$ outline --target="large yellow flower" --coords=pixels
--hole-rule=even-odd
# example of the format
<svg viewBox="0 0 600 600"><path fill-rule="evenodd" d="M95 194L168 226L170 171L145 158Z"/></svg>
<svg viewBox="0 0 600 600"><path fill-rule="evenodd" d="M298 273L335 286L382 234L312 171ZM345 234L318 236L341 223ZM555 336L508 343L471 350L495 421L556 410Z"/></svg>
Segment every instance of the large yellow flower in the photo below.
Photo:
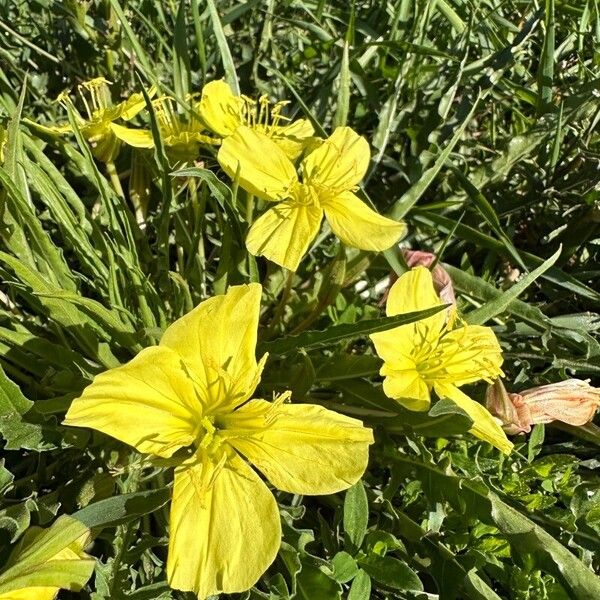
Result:
<svg viewBox="0 0 600 600"><path fill-rule="evenodd" d="M242 125L229 137L224 140L218 154L219 163L231 178L238 178L241 187L262 199L278 203L251 226L246 242L248 250L255 255L262 255L281 266L295 271L318 231L324 214L333 231L345 244L366 250L381 251L393 245L405 233L405 225L382 216L372 210L353 193L367 170L370 154L368 142L348 127L340 127L301 162L302 182L298 178L295 166L269 137Z"/></svg>
<svg viewBox="0 0 600 600"><path fill-rule="evenodd" d="M58 97L58 102L71 107L77 121L77 125L85 139L90 143L94 156L99 160L105 162L113 161L117 155L120 148L120 142L124 141L131 144L137 139L138 131L116 123L120 119L127 121L132 119L145 107L145 101L142 93L134 93L123 102L113 105L109 88L110 82L101 77L80 84L77 88L85 109L85 116L76 110L72 101L67 93L63 93ZM28 123L44 131L55 134L63 134L71 131L71 125L67 123L54 126L46 126L27 120ZM154 87L147 91L151 98L156 92Z"/></svg>
<svg viewBox="0 0 600 600"><path fill-rule="evenodd" d="M216 80L205 85L197 109L206 126L223 138L230 136L242 125L250 127L270 137L284 152L290 160L296 160L302 152L307 142L315 132L309 120L299 119L290 123L282 125L280 124L289 120L282 115L281 111L288 102L282 101L272 105L265 94L256 101L246 96L236 96L224 80Z"/></svg>
<svg viewBox="0 0 600 600"><path fill-rule="evenodd" d="M129 363L100 374L71 406L64 423L98 429L152 455L179 460L175 472L170 522L170 537L167 567L169 583L176 589L193 591L202 599L211 594L241 592L251 587L274 560L280 545L281 530L277 504L273 495L244 458L254 465L277 489L296 494L330 494L347 488L360 478L366 467L372 434L361 422L314 405L285 405L286 393L273 402L251 398L259 380L266 356L258 363L255 357L261 290L259 283L230 288L227 294L207 300L166 329L159 346L147 348Z"/></svg>
<svg viewBox="0 0 600 600"><path fill-rule="evenodd" d="M96 561L82 551L88 541L91 533L81 522L65 514L56 520L50 528L44 529L37 527L29 528L11 553L4 571L0 576L0 600L54 600L61 588L73 591L79 591L90 577Z"/></svg>
<svg viewBox="0 0 600 600"><path fill-rule="evenodd" d="M487 441L506 453L511 452L512 446L496 419L480 404L470 398L458 388L463 385L483 380L490 382L502 374L501 365L503 361L501 348L492 330L488 327L468 325L456 325L455 307L451 307L448 311L442 311L428 318L383 332L371 335L378 354L385 361L380 373L385 376L383 387L385 394L412 410L427 410L430 404L430 394L433 389L440 398L450 398L474 420L470 432L477 437ZM386 315L391 316L403 313L422 310L443 304L434 289L431 273L426 267L418 267L401 276L392 287L387 300Z"/></svg>

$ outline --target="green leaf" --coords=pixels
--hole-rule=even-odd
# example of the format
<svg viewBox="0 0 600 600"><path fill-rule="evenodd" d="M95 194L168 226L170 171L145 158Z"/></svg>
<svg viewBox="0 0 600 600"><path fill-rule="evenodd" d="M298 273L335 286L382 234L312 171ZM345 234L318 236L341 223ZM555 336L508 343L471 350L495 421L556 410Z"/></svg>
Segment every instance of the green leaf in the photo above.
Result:
<svg viewBox="0 0 600 600"><path fill-rule="evenodd" d="M466 322L472 325L481 325L485 323L489 320L505 311L507 307L537 279L553 266L559 257L562 250L560 247L556 252L541 265L523 278L500 296L489 302L477 309L468 313L465 317Z"/></svg>
<svg viewBox="0 0 600 600"><path fill-rule="evenodd" d="M39 451L53 448L56 444L49 443L45 438L44 430L41 424L27 420L27 416L33 407L34 403L24 397L18 386L9 379L0 366L0 433L6 442L4 448L7 450L26 449Z"/></svg>
<svg viewBox="0 0 600 600"><path fill-rule="evenodd" d="M91 558L61 560L55 558L58 553L67 548L84 536L89 535L89 531L83 523L67 515L63 515L56 520L50 528L43 530L29 530L30 534L26 536L21 545L9 559L9 567L0 576L0 594L31 587L56 587L78 592L85 584L94 570L95 560Z"/></svg>
<svg viewBox="0 0 600 600"><path fill-rule="evenodd" d="M390 217L395 220L399 220L403 218L417 202L427 189L449 158L454 148L461 138L466 128L475 114L480 97L479 95L473 104L470 111L459 126L451 139L430 168L426 170L410 188L394 205L390 213Z"/></svg>
<svg viewBox="0 0 600 600"><path fill-rule="evenodd" d="M73 516L90 528L101 527L109 527L124 523L154 511L165 505L170 500L170 488L160 488L155 490L124 494L96 502L87 506L74 514Z"/></svg>
<svg viewBox="0 0 600 600"><path fill-rule="evenodd" d="M423 585L416 573L405 563L391 556L382 556L372 555L364 559L359 560L359 564L370 577L381 583L394 589L422 591Z"/></svg>
<svg viewBox="0 0 600 600"><path fill-rule="evenodd" d="M348 596L348 600L371 600L371 579L365 570L360 569L353 581Z"/></svg>
<svg viewBox="0 0 600 600"><path fill-rule="evenodd" d="M296 335L285 336L277 340L260 344L259 353L269 352L269 354L281 356L302 348L306 350L333 345L341 341L365 336L374 333L386 330L427 318L446 308L442 305L428 309L399 315L391 317L384 317L376 319L370 319L351 324L343 324L335 325L323 331L309 331Z"/></svg>
<svg viewBox="0 0 600 600"><path fill-rule="evenodd" d="M336 554L332 559L331 562L333 569L333 578L339 583L346 583L354 578L358 571L358 567L355 559L349 554L347 552L341 551Z"/></svg>
<svg viewBox="0 0 600 600"><path fill-rule="evenodd" d="M340 585L329 577L322 571L316 567L307 563L303 563L302 569L296 578L297 588L294 600L341 600L341 589Z"/></svg>
<svg viewBox="0 0 600 600"><path fill-rule="evenodd" d="M363 484L360 480L346 491L344 502L343 521L345 536L345 544L353 555L360 549L367 530L368 519L369 515L369 507L366 492Z"/></svg>
<svg viewBox="0 0 600 600"><path fill-rule="evenodd" d="M235 66L219 16L216 4L213 0L207 0L208 7L213 31L219 51L225 74L225 79L232 89L235 95L239 95L240 91L238 79L236 72Z"/></svg>

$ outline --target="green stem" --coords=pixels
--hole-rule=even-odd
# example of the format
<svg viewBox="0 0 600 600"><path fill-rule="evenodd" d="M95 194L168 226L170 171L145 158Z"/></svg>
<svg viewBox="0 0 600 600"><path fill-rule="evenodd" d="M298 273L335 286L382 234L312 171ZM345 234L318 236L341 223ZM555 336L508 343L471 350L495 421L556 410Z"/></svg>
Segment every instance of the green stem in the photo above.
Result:
<svg viewBox="0 0 600 600"><path fill-rule="evenodd" d="M287 273L286 279L279 304L276 308L272 319L268 326L266 334L267 339L270 339L274 334L276 329L282 318L290 296L295 273L284 269Z"/></svg>

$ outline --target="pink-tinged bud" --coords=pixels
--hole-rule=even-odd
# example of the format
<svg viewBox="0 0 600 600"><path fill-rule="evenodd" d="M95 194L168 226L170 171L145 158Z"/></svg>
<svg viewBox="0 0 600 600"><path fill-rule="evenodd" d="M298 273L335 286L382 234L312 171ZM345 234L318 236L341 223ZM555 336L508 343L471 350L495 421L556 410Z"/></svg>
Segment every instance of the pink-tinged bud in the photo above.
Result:
<svg viewBox="0 0 600 600"><path fill-rule="evenodd" d="M510 434L529 432L534 424L558 421L574 426L579 426L589 423L593 418L600 405L600 389L592 387L587 380L570 379L561 382L537 387L518 393L507 393L499 380L489 387L486 396L486 405L489 411L502 420L504 430Z"/></svg>
<svg viewBox="0 0 600 600"><path fill-rule="evenodd" d="M438 263L437 263L432 271L432 275L434 286L442 301L449 304L456 304L455 296L452 281L446 270ZM430 267L436 260L436 255L431 253L415 250L402 249L402 252L408 266L411 268L418 266Z"/></svg>

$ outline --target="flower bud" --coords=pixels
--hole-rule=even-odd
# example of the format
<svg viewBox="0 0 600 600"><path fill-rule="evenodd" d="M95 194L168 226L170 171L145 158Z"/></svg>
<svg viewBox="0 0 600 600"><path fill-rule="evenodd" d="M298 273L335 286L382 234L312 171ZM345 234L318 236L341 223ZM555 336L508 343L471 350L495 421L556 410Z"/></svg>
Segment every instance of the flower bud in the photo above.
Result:
<svg viewBox="0 0 600 600"><path fill-rule="evenodd" d="M486 406L491 413L502 420L504 430L510 434L525 433L529 432L534 424L558 421L574 426L580 426L592 421L597 410L600 405L600 389L592 387L587 380L570 379L561 382L535 387L519 393L507 393L503 385L499 380L489 387L486 396Z"/></svg>

